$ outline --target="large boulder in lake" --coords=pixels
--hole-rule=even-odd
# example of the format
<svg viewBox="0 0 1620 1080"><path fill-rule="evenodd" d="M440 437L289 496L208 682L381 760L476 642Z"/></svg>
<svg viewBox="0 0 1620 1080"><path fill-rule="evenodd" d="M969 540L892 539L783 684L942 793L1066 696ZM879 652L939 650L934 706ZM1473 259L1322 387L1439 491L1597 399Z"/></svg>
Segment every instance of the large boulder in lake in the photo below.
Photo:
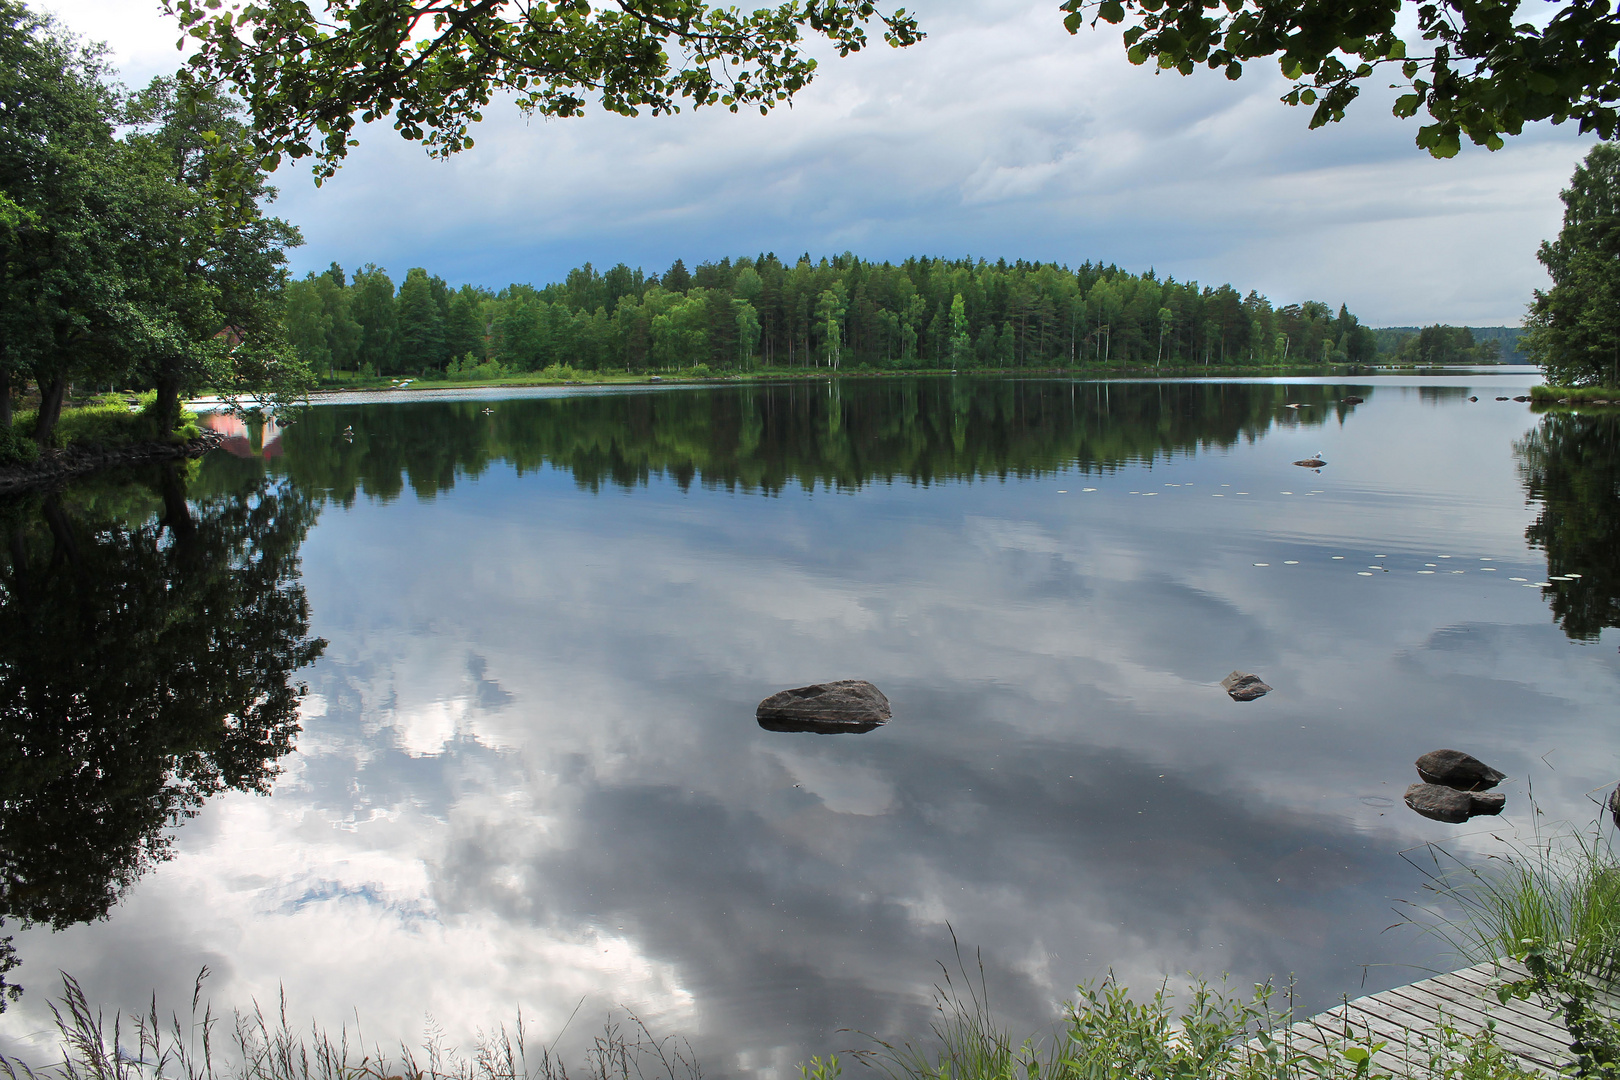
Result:
<svg viewBox="0 0 1620 1080"><path fill-rule="evenodd" d="M888 699L872 684L864 680L839 680L780 691L763 700L756 709L756 717L761 727L772 731L828 733L860 733L869 731L887 722L892 717Z"/></svg>
<svg viewBox="0 0 1620 1080"><path fill-rule="evenodd" d="M1273 688L1263 682L1259 676L1234 670L1229 676L1221 680L1221 684L1235 701L1249 701L1254 700L1270 692Z"/></svg>
<svg viewBox="0 0 1620 1080"><path fill-rule="evenodd" d="M1498 793L1486 793L1460 790L1442 785L1419 783L1408 787L1404 796L1406 804L1416 812L1431 819L1449 823L1463 823L1475 816L1500 814L1505 805L1505 795Z"/></svg>
<svg viewBox="0 0 1620 1080"><path fill-rule="evenodd" d="M1481 791L1490 789L1505 778L1504 774L1466 753L1449 749L1441 749L1424 754L1415 763L1419 775L1425 782L1466 791Z"/></svg>

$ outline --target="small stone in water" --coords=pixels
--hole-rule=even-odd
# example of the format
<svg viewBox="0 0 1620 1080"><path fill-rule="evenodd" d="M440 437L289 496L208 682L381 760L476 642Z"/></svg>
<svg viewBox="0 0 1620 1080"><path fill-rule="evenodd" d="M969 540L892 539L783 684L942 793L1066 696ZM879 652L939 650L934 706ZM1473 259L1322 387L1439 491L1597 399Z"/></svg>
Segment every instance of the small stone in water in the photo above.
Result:
<svg viewBox="0 0 1620 1080"><path fill-rule="evenodd" d="M781 691L761 701L756 710L756 718L761 727L778 732L863 733L885 723L892 717L888 700L873 684L864 680L840 680Z"/></svg>
<svg viewBox="0 0 1620 1080"><path fill-rule="evenodd" d="M1440 749L1423 754L1414 763L1419 775L1426 783L1440 785L1467 791L1483 791L1494 787L1506 778L1505 774L1487 765L1472 755L1452 749Z"/></svg>
<svg viewBox="0 0 1620 1080"><path fill-rule="evenodd" d="M1250 701L1258 698L1273 690L1256 675L1235 670L1228 676L1221 680L1221 684L1235 701Z"/></svg>

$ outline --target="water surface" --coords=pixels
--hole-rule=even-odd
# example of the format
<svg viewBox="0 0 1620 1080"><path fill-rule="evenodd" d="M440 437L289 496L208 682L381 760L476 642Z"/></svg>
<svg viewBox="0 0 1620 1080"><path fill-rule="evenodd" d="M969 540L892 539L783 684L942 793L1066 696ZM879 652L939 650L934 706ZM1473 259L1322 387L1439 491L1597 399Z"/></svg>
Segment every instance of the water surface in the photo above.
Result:
<svg viewBox="0 0 1620 1080"><path fill-rule="evenodd" d="M147 499L64 493L55 508L129 580L152 574L131 552L170 551L176 481L198 522L238 517L232 595L198 604L224 627L274 627L275 656L306 655L261 677L305 684L295 748L262 737L258 769L204 791L162 860L91 828L130 872L105 880L107 917L86 922L38 909L16 940L28 993L0 1022L11 1042L36 1040L53 972L71 970L108 1006L141 1007L154 989L178 1007L204 964L217 1001L270 1000L284 986L293 1012L340 1024L358 1009L370 1039L416 1038L427 1014L457 1042L521 1009L532 1030L585 1037L613 1006L692 1038L710 1075L789 1074L800 1059L861 1044L848 1030L920 1034L951 934L982 953L995 1006L1016 1030L1044 1025L1077 982L1113 972L1135 987L1194 971L1248 981L1297 975L1307 1008L1404 982L1450 960L1439 943L1395 924L1422 882L1400 852L1434 840L1474 853L1528 820L1527 785L1550 817L1594 818L1587 792L1615 783L1620 449L1612 420L1539 417L1513 401L1527 374L1414 379L1095 383L919 379L320 405L281 429L248 425L190 476L149 484ZM1451 827L1415 816L1399 800L1421 752L1464 748L1511 775L1505 819ZM894 721L865 735L764 732L753 706L781 688L846 676L872 679L893 701ZM35 574L69 573L44 502L10 508ZM1233 668L1260 673L1275 692L1236 704L1217 685ZM216 743L192 740L192 761L215 761Z"/></svg>

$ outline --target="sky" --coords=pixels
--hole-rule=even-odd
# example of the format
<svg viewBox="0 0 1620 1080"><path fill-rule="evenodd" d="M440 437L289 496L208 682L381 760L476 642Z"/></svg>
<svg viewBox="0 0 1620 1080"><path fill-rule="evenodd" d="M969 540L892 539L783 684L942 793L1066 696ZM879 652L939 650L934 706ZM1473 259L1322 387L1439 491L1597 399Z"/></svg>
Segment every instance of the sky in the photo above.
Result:
<svg viewBox="0 0 1620 1080"><path fill-rule="evenodd" d="M879 46L845 60L830 56L792 106L765 117L707 110L670 117L628 119L598 112L571 120L527 120L513 108L488 108L473 149L442 163L382 124L369 126L338 176L318 189L303 166L282 167L276 213L300 227L306 243L290 255L294 273L375 262L397 278L419 265L455 284L546 283L587 261L601 269L622 262L659 273L678 257L689 265L772 250L785 259L850 252L875 261L931 256L1101 263L1260 292L1279 304L1315 299L1346 304L1368 325L1518 325L1533 290L1548 282L1534 251L1560 224L1558 192L1595 139L1546 124L1533 125L1496 154L1469 145L1452 161L1436 161L1413 145L1418 123L1390 117L1391 91L1369 86L1344 123L1310 132L1308 110L1281 105L1284 80L1258 62L1235 84L1214 72L1164 76L1128 64L1114 29L1065 32L1054 0L926 0L915 8L928 39L904 51ZM177 66L174 26L147 0L57 0L45 4L73 31L108 44L125 80L133 85Z"/></svg>

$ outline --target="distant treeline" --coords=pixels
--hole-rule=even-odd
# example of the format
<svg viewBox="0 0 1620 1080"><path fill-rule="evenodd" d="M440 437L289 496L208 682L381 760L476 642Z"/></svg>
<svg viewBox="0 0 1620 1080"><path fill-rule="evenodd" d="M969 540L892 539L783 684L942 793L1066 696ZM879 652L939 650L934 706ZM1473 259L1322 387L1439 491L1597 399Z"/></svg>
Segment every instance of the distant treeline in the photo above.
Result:
<svg viewBox="0 0 1620 1080"><path fill-rule="evenodd" d="M872 263L847 254L813 263L807 254L789 266L772 254L702 264L690 272L680 259L661 275L619 264L602 274L588 263L542 289L517 283L497 292L469 285L454 288L421 268L409 270L399 288L383 269L369 264L349 277L339 265L287 286L286 329L301 358L318 371L470 375L496 375L565 365L580 369L661 369L694 367L1045 368L1092 363L1187 365L1367 362L1378 352L1374 334L1346 310L1315 301L1275 308L1265 297L1226 285L1213 288L1087 262L1077 269L1055 264L912 258L898 265Z"/></svg>
<svg viewBox="0 0 1620 1080"><path fill-rule="evenodd" d="M1378 328L1373 331L1380 361L1421 364L1474 363L1529 363L1528 359L1517 349L1522 328L1504 326L1490 327L1456 327L1440 324L1427 327L1400 327Z"/></svg>

